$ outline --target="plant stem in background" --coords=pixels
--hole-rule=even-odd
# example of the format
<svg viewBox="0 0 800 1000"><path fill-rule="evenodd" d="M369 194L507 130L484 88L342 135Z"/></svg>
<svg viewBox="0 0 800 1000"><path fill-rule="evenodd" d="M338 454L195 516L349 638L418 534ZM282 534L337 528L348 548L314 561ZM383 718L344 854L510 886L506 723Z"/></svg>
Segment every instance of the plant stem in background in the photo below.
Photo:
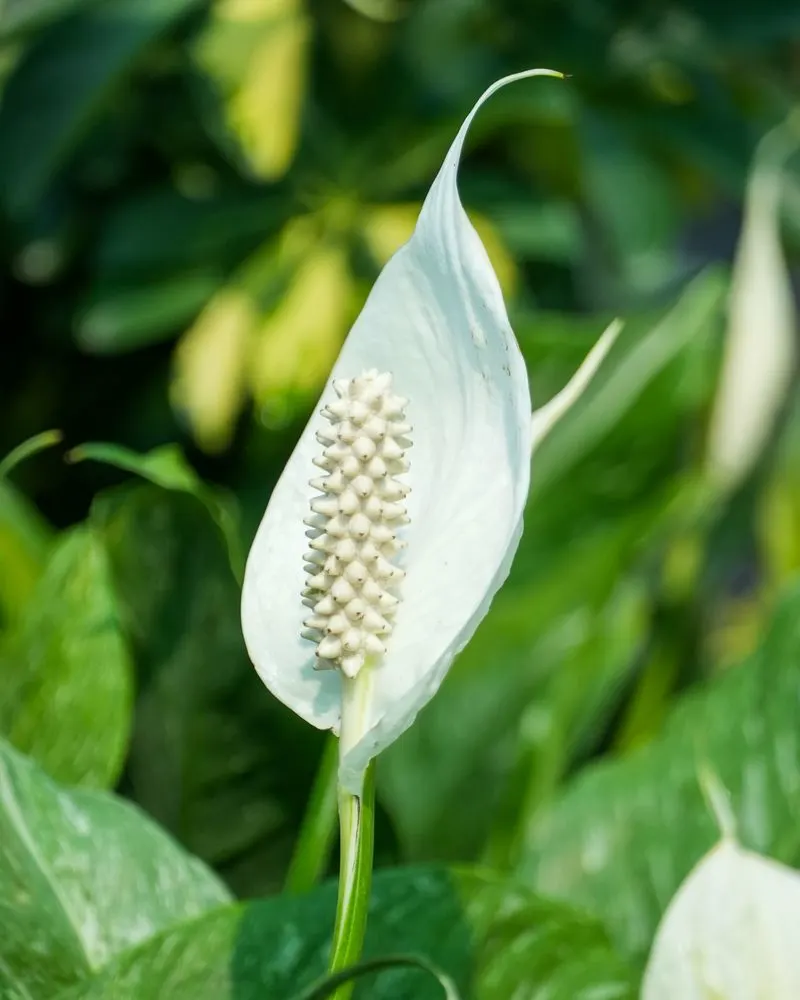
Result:
<svg viewBox="0 0 800 1000"><path fill-rule="evenodd" d="M337 806L338 738L329 735L322 755L285 881L284 891L295 894L310 890L325 873L329 859L336 826Z"/></svg>
<svg viewBox="0 0 800 1000"><path fill-rule="evenodd" d="M13 449L0 463L0 479L6 478L15 467L28 458L45 449L60 443L63 436L60 430L48 430L28 439Z"/></svg>
<svg viewBox="0 0 800 1000"><path fill-rule="evenodd" d="M373 860L375 789L375 762L373 758L366 772L361 797L340 790L339 799L341 843L339 890L335 925L329 972L336 973L356 963L360 957L366 929ZM347 1000L352 993L353 982L346 982L335 993L336 1000Z"/></svg>

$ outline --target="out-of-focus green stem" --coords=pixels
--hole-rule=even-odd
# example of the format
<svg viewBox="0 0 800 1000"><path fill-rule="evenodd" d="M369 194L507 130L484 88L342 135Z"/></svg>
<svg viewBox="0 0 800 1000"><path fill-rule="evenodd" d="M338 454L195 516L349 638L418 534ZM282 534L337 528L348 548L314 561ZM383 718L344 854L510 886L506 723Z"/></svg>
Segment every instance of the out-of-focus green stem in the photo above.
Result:
<svg viewBox="0 0 800 1000"><path fill-rule="evenodd" d="M36 435L17 446L0 462L0 479L7 477L10 472L26 459L45 449L60 443L63 436L60 430L49 430Z"/></svg>
<svg viewBox="0 0 800 1000"><path fill-rule="evenodd" d="M325 873L329 859L337 822L337 791L338 739L329 734L320 762L284 885L284 892L296 894L311 889Z"/></svg>

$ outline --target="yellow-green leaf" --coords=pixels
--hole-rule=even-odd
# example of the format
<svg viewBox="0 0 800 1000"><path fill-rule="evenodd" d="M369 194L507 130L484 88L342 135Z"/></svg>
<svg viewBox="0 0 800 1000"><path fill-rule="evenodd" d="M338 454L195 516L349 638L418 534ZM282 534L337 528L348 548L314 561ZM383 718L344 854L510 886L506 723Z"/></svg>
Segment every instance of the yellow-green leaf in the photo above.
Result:
<svg viewBox="0 0 800 1000"><path fill-rule="evenodd" d="M289 406L294 398L311 396L319 391L339 351L351 316L353 300L353 282L344 248L328 245L311 252L301 263L285 296L274 313L265 320L256 334L248 370L255 399L269 420L279 421L285 418Z"/></svg>
<svg viewBox="0 0 800 1000"><path fill-rule="evenodd" d="M18 618L28 601L35 585L42 572L52 540L52 530L31 504L7 482L0 481L0 616L7 622Z"/></svg>
<svg viewBox="0 0 800 1000"><path fill-rule="evenodd" d="M222 102L222 115L227 133L233 139L252 173L265 180L275 180L283 175L291 162L296 148L306 83L307 52L310 39L310 23L302 0L217 0L207 28L199 39L195 52L197 64L213 82Z"/></svg>
<svg viewBox="0 0 800 1000"><path fill-rule="evenodd" d="M259 316L255 302L244 290L229 286L216 295L180 341L176 350L173 382L171 395L174 406L184 414L199 445L208 452L221 452L229 443L236 420L245 401L245 371L249 338L257 325Z"/></svg>

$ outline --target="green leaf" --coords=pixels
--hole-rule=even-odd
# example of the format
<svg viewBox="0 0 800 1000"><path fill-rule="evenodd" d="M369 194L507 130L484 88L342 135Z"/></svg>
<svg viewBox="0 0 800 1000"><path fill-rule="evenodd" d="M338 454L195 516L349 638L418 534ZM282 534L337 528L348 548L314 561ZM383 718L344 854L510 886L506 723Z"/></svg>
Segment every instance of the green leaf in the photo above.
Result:
<svg viewBox="0 0 800 1000"><path fill-rule="evenodd" d="M452 980L430 963L419 956L391 956L386 958L379 958L365 961L349 967L341 972L328 975L305 991L295 1000L323 1000L334 995L337 990L343 985L384 970L401 967L420 969L435 977L442 986L444 1000L462 1000Z"/></svg>
<svg viewBox="0 0 800 1000"><path fill-rule="evenodd" d="M96 502L91 517L109 552L122 623L132 645L141 690L128 769L134 797L188 848L217 867L236 889L249 895L280 885L313 777L323 738L271 697L248 660L241 635L238 586L230 570L223 541L203 506L189 495L138 485L112 492Z"/></svg>
<svg viewBox="0 0 800 1000"><path fill-rule="evenodd" d="M485 875L432 869L395 870L376 876L367 935L367 953L372 957L420 955L454 980L464 1000L506 1000L515 995L538 1000L633 1000L632 974L611 950L601 926L562 905L538 899L520 888ZM278 1000L294 998L321 975L329 949L336 888L328 886L302 898L281 898L220 910L154 939L152 943L121 957L93 979L61 996L58 1000L134 1000L158 996L170 1000ZM442 985L423 970L398 968L375 975L371 982L356 985L355 996L365 1000L442 1000Z"/></svg>
<svg viewBox="0 0 800 1000"><path fill-rule="evenodd" d="M90 0L4 0L0 6L0 40L4 41L40 28L45 24L58 19L73 11L80 5L90 2Z"/></svg>
<svg viewBox="0 0 800 1000"><path fill-rule="evenodd" d="M101 443L87 443L73 449L67 454L67 460L74 463L87 460L100 462L136 474L165 489L188 493L197 498L206 508L224 536L227 546L231 566L238 579L242 576L244 561L239 534L237 511L231 499L204 483L188 463L178 445L164 445L142 455L120 445Z"/></svg>
<svg viewBox="0 0 800 1000"><path fill-rule="evenodd" d="M153 280L143 280L140 284L101 286L93 291L78 319L75 328L75 339L83 351L99 355L112 355L130 352L172 338L190 323L220 284L222 276L214 267L185 273L180 273Z"/></svg>
<svg viewBox="0 0 800 1000"><path fill-rule="evenodd" d="M9 483L0 480L0 608L3 624L12 623L18 619L29 600L43 569L52 543L53 533L51 528L34 507Z"/></svg>
<svg viewBox="0 0 800 1000"><path fill-rule="evenodd" d="M642 443L652 450L652 439L641 433L640 422L645 418L661 426L674 424L675 403L680 402L681 382L686 382L686 376L672 365L683 356L695 360L694 352L711 340L721 316L726 286L725 278L718 271L708 271L694 280L670 310L655 323L642 330L641 323L626 323L608 361L592 381L580 403L564 418L558 431L537 450L532 477L532 501L537 501L542 492L564 478L574 467L586 462L587 457L611 431L621 429L628 450L633 444L628 425L622 426L625 418L636 415L639 426ZM668 392L669 410L655 406L654 391L665 372L671 376Z"/></svg>
<svg viewBox="0 0 800 1000"><path fill-rule="evenodd" d="M577 211L572 204L552 200L540 203L527 203L527 198L525 203L504 203L493 205L488 215L507 247L515 256L556 262L562 264L573 264L579 257L581 250L581 231Z"/></svg>
<svg viewBox="0 0 800 1000"><path fill-rule="evenodd" d="M583 183L589 208L602 228L600 244L595 247L595 261L589 260L589 280L594 282L593 292L601 302L618 301L621 295L641 296L660 289L675 276L677 262L674 247L681 218L677 188L666 170L636 139L636 134L620 127L616 122L595 112L585 112L581 119L581 139L583 166ZM609 269L609 257L613 263Z"/></svg>
<svg viewBox="0 0 800 1000"><path fill-rule="evenodd" d="M661 739L625 759L604 763L583 774L527 831L526 856L520 873L539 890L590 907L601 913L622 951L640 958L645 954L661 914L691 868L719 838L715 822L703 799L698 776L702 767L711 771L731 794L739 837L743 845L791 865L800 864L800 783L795 779L800 762L800 683L800 587L793 588L782 603L761 646L751 659L685 699L669 720Z"/></svg>
<svg viewBox="0 0 800 1000"><path fill-rule="evenodd" d="M613 533L607 530L572 547L558 563L550 562L546 580L502 591L467 649L460 655L442 689L406 734L381 757L379 797L391 814L406 858L447 860L479 857L493 828L506 827L500 854L513 848L515 815L533 780L543 781L543 772L535 779L528 774L532 759L542 768L547 753L549 781L558 781L613 708L644 633L646 610L641 586L617 579L641 540L631 524ZM551 790L543 786L535 794L546 798Z"/></svg>
<svg viewBox="0 0 800 1000"><path fill-rule="evenodd" d="M83 527L69 533L57 544L15 629L9 634L2 650L0 676L0 731L20 750L31 755L58 780L71 783L105 788L114 784L120 772L127 747L132 710L131 671L126 645L121 633L104 551L97 538Z"/></svg>
<svg viewBox="0 0 800 1000"><path fill-rule="evenodd" d="M251 0L245 12L231 5L217 4L193 47L193 56L207 93L200 106L209 120L209 129L224 150L240 163L243 172L264 180L273 181L283 176L291 163L297 144L306 86L307 54L311 37L311 24L304 4L298 0Z"/></svg>
<svg viewBox="0 0 800 1000"><path fill-rule="evenodd" d="M211 197L198 200L178 193L172 185L163 185L128 197L112 206L102 225L95 248L96 268L102 279L109 282L138 281L147 282L190 271L202 271L211 265L218 266L224 272L231 266L239 263L263 241L266 233L273 231L294 205L283 196L266 193L260 188L223 185Z"/></svg>
<svg viewBox="0 0 800 1000"><path fill-rule="evenodd" d="M297 893L309 890L315 886L328 869L332 847L338 827L338 778L339 744L337 737L329 732L325 742L325 746L296 839L284 884L284 892Z"/></svg>
<svg viewBox="0 0 800 1000"><path fill-rule="evenodd" d="M675 455L685 434L686 417L698 406L694 380L698 353L711 343L725 285L718 274L707 274L690 285L676 305L660 318L640 317L628 325L585 395L535 453L523 536L509 580L467 649L460 655L441 690L411 728L381 759L379 798L392 815L407 858L451 860L480 857L491 831L493 864L515 853L517 815L541 808L570 769L597 744L618 703L649 625L647 590L637 571L642 558L660 542L691 494L690 485L675 476ZM572 327L564 317L558 325L551 318L546 335L550 360L556 333L567 343L584 333L584 322ZM532 330L521 340L534 374L540 348Z"/></svg>
<svg viewBox="0 0 800 1000"><path fill-rule="evenodd" d="M214 876L197 861L187 856L133 806L104 793L86 790L66 791L55 784L34 764L0 741L0 995L9 1000L51 1000L58 990L98 970L120 952L132 947L178 921L193 917L230 898Z"/></svg>
<svg viewBox="0 0 800 1000"><path fill-rule="evenodd" d="M92 4L72 17L52 25L36 38L8 80L0 110L0 146L4 152L0 165L0 185L7 210L14 216L32 209L107 104L116 85L122 80L141 51L173 22L196 6L199 0L110 0Z"/></svg>

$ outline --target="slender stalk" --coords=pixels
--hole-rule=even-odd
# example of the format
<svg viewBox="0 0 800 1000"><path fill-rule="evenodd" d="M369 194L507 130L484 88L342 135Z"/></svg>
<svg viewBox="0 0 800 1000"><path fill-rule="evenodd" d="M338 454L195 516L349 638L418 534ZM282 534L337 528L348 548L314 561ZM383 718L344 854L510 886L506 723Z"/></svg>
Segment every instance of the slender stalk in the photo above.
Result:
<svg viewBox="0 0 800 1000"><path fill-rule="evenodd" d="M38 434L15 447L0 463L0 479L5 478L18 465L28 458L47 448L51 447L61 442L63 436L60 430L50 430Z"/></svg>
<svg viewBox="0 0 800 1000"><path fill-rule="evenodd" d="M311 792L284 885L284 892L295 894L307 891L315 885L325 873L329 859L336 826L337 812L337 786L338 740L329 734Z"/></svg>
<svg viewBox="0 0 800 1000"><path fill-rule="evenodd" d="M375 788L374 773L375 764L372 760L365 776L361 797L340 790L339 800L341 837L341 861L337 910L329 972L334 973L354 965L360 958L366 930L373 861ZM346 982L336 991L335 1000L347 1000L352 993L353 982Z"/></svg>
<svg viewBox="0 0 800 1000"><path fill-rule="evenodd" d="M375 760L367 768L359 795L339 786L340 843L340 867L338 901L332 948L328 972L336 973L355 964L360 958L365 936L373 865L375 786ZM340 755L345 754L360 739L366 724L372 684L372 664L368 661L355 679L343 681L342 718L340 740ZM352 980L340 985L335 994L335 1000L348 1000L353 990Z"/></svg>

